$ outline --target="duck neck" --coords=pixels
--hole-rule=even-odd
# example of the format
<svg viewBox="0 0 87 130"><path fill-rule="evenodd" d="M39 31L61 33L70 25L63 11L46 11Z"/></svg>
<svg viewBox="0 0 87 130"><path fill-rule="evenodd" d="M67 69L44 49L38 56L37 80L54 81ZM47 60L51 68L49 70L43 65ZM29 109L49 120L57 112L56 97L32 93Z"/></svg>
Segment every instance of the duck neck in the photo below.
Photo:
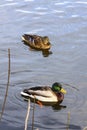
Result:
<svg viewBox="0 0 87 130"><path fill-rule="evenodd" d="M63 101L64 97L64 94L60 92L55 94L57 95L58 98L58 101Z"/></svg>

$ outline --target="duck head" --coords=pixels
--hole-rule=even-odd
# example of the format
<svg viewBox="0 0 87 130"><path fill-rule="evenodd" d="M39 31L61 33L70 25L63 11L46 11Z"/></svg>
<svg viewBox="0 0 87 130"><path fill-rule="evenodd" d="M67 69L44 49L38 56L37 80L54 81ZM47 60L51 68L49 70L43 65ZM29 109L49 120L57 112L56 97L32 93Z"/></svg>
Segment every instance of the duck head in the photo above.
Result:
<svg viewBox="0 0 87 130"><path fill-rule="evenodd" d="M44 44L45 44L49 43L49 39L48 36L44 36L43 39Z"/></svg>
<svg viewBox="0 0 87 130"><path fill-rule="evenodd" d="M66 91L63 87L62 89L62 85L60 83L56 82L52 85L52 89L54 92L58 92L61 93L66 94Z"/></svg>
<svg viewBox="0 0 87 130"><path fill-rule="evenodd" d="M50 49L51 45L51 42L50 44L48 36L44 36L43 38L42 36L42 39L44 46L48 46Z"/></svg>

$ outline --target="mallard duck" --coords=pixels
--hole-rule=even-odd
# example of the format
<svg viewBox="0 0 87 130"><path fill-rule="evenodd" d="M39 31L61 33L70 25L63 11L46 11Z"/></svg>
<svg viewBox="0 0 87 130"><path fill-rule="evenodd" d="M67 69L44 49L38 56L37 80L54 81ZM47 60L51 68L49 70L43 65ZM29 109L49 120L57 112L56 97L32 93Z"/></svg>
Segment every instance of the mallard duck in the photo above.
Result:
<svg viewBox="0 0 87 130"><path fill-rule="evenodd" d="M49 43L49 38L46 36L42 37L42 36L35 35L25 34L22 36L22 39L24 43L25 44L31 48L37 50L49 50L51 46L50 41Z"/></svg>
<svg viewBox="0 0 87 130"><path fill-rule="evenodd" d="M45 86L38 86L27 89L24 89L21 93L22 96L26 98L29 98L34 101L34 99L37 103L38 101L41 102L42 104L45 103L59 103L59 104L63 101L64 97L64 94L66 94L66 90L62 88L62 85L60 83L56 82L51 86L53 87Z"/></svg>

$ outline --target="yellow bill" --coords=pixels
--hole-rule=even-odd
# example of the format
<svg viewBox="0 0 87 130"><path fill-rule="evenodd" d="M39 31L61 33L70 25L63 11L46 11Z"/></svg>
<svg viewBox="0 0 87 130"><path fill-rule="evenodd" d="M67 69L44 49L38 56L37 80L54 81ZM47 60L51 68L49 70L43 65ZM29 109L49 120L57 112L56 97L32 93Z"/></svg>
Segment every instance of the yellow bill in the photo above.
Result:
<svg viewBox="0 0 87 130"><path fill-rule="evenodd" d="M61 93L66 94L67 92L63 87L60 91Z"/></svg>

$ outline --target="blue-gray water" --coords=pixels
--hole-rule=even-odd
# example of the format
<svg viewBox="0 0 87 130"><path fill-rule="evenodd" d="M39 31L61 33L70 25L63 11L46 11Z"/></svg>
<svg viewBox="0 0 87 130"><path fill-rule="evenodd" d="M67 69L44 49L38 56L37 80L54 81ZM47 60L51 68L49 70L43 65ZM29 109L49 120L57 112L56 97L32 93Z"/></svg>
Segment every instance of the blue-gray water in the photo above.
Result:
<svg viewBox="0 0 87 130"><path fill-rule="evenodd" d="M6 87L7 83L8 67L8 48L12 49L11 50L11 72L10 85L7 98L5 109L2 119L0 123L0 130L24 130L24 123L27 110L27 104L20 95L20 92L25 88L37 85L52 85L52 83L56 81L63 82L71 86L66 85L64 86L67 91L67 93L63 102L61 105L67 106L59 110L51 107L45 107L41 108L36 104L35 112L34 127L40 130L66 130L67 116L68 112L70 112L70 126L69 130L82 130L87 124L87 1L85 0L4 0L0 2L0 111L2 110L2 106L5 94ZM52 43L52 47L51 50L53 54L47 57L43 57L42 52L30 51L28 47L23 44L21 40L21 36L25 33L28 33L40 35L42 36L47 35ZM30 130L32 126L32 103L31 108L29 120L28 125L28 129ZM75 85L75 88L71 87Z"/></svg>

